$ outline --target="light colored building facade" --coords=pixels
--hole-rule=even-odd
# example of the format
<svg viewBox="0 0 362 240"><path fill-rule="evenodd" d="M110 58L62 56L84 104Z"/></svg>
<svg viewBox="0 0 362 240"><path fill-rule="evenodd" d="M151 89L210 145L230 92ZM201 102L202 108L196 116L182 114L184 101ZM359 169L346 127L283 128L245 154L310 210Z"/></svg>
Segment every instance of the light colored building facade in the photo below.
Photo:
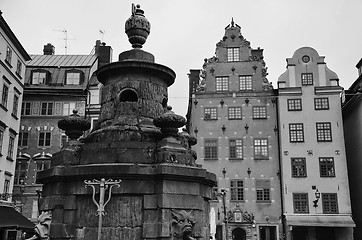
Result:
<svg viewBox="0 0 362 240"><path fill-rule="evenodd" d="M280 191L276 98L273 88L266 78L267 70L263 57L263 50L259 48L255 49L250 47L250 43L241 35L241 27L233 22L225 28L225 34L222 40L216 44L216 53L214 57L205 60L202 70L191 70L189 76L190 97L187 118L187 125L189 133L197 137L198 142L193 148L197 153L197 163L217 175L218 184L215 190L214 199L211 204L211 235L217 239L228 239L243 240L248 239L275 240L282 237Z"/></svg>
<svg viewBox="0 0 362 240"><path fill-rule="evenodd" d="M88 55L55 55L55 48L50 44L44 45L44 55L31 55L32 60L27 63L25 78L25 83L24 96L22 104L20 129L19 134L18 152L16 160L16 168L14 182L14 192L18 197L13 199L15 203L21 210L24 216L35 222L37 221L39 200L41 195L42 185L36 182L38 172L46 169L50 167L53 153L59 152L67 138L64 132L58 128L58 121L63 118L73 114L73 110L77 110L78 115L86 117L91 121L92 127L97 121L99 115L100 105L99 89L101 85L98 81L94 73L100 65L111 62L112 51L111 47L96 41L94 54ZM100 56L100 52L108 54L108 58L103 59L104 56Z"/></svg>
<svg viewBox="0 0 362 240"><path fill-rule="evenodd" d="M25 218L23 217L12 208L13 184L15 174L16 154L20 122L20 117L21 103L23 96L24 81L26 61L29 61L31 58L16 37L0 12L0 215L3 219L6 218L6 224L0 223L0 239L14 239L21 232L16 230L25 227L25 228L30 226Z"/></svg>
<svg viewBox="0 0 362 240"><path fill-rule="evenodd" d="M361 204L362 200L362 193L361 189L362 177L362 160L361 162L362 154L362 103L361 99L362 81L362 58L356 65L358 72L358 77L354 83L345 92L345 101L342 107L344 126L344 132L346 148L347 159L349 179L350 187L352 210L353 219L356 224L354 231L354 239L362 239L362 208Z"/></svg>
<svg viewBox="0 0 362 240"><path fill-rule="evenodd" d="M351 208L345 148L343 133L343 125L341 109L340 95L343 89L339 86L337 75L327 67L323 57L318 54L313 48L303 47L295 51L293 58L287 58L287 70L278 78L278 105L281 163L284 218L286 225L286 230L287 239L300 240L324 239L333 240L352 239L354 223L351 217Z"/></svg>
<svg viewBox="0 0 362 240"><path fill-rule="evenodd" d="M20 117L21 103L23 96L24 81L26 61L30 60L30 57L24 49L2 16L0 14L0 29L1 33L0 40L0 97L0 150L0 192L1 196L0 201L11 202L11 192L12 194L16 157L16 152L20 121Z"/></svg>

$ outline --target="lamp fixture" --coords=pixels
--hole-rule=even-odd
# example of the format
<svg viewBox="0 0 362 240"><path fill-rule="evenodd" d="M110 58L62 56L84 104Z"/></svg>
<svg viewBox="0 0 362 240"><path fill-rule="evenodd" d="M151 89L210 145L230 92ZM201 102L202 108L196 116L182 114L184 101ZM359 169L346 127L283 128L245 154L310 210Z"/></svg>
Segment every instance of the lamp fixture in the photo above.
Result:
<svg viewBox="0 0 362 240"><path fill-rule="evenodd" d="M223 99L222 98L220 102L222 109L225 103Z"/></svg>
<svg viewBox="0 0 362 240"><path fill-rule="evenodd" d="M275 126L273 130L275 134L277 134L278 128L275 124Z"/></svg>
<svg viewBox="0 0 362 240"><path fill-rule="evenodd" d="M314 208L318 207L318 202L320 198L320 194L321 195L318 189L318 187L315 192L316 201L315 199L313 202L313 207L316 207Z"/></svg>
<svg viewBox="0 0 362 240"><path fill-rule="evenodd" d="M223 177L225 178L226 173L226 169L224 167L222 170Z"/></svg>
<svg viewBox="0 0 362 240"><path fill-rule="evenodd" d="M199 128L195 127L194 132L197 138L198 129Z"/></svg>
<svg viewBox="0 0 362 240"><path fill-rule="evenodd" d="M194 103L196 109L196 106L198 103L197 99L196 100L195 98Z"/></svg>
<svg viewBox="0 0 362 240"><path fill-rule="evenodd" d="M248 134L248 130L249 128L248 124L245 124L244 128L246 132L246 134Z"/></svg>
<svg viewBox="0 0 362 240"><path fill-rule="evenodd" d="M247 170L248 177L250 178L251 170L249 167Z"/></svg>
<svg viewBox="0 0 362 240"><path fill-rule="evenodd" d="M222 129L223 134L225 134L226 128L226 126L224 124L221 129Z"/></svg>
<svg viewBox="0 0 362 240"><path fill-rule="evenodd" d="M245 100L246 105L248 105L250 100L247 98Z"/></svg>

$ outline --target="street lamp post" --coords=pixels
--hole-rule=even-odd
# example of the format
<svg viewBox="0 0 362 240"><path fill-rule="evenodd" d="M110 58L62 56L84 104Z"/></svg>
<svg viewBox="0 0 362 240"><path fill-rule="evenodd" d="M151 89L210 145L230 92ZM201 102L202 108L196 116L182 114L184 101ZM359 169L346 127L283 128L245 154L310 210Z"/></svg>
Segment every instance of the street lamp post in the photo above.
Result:
<svg viewBox="0 0 362 240"><path fill-rule="evenodd" d="M223 207L224 218L225 230L225 236L226 240L228 240L228 219L226 211L226 199L225 201L226 195L226 191L227 193L226 189L222 188L220 191L220 196L222 197Z"/></svg>
<svg viewBox="0 0 362 240"><path fill-rule="evenodd" d="M100 216L99 217L98 226L98 238L96 239L100 240L101 238L102 218L102 216L106 214L105 213L104 209L107 204L110 200L112 187L115 186L120 187L120 184L121 180L111 180L113 179L105 180L103 177L100 181L95 179L93 180L86 180L84 181L86 185L85 187L92 187L93 192L92 195L92 199L95 204L97 207L97 211L96 215ZM96 201L95 196L96 191L95 186L95 185L99 185L100 192L99 203ZM104 202L105 192L109 187L108 199Z"/></svg>

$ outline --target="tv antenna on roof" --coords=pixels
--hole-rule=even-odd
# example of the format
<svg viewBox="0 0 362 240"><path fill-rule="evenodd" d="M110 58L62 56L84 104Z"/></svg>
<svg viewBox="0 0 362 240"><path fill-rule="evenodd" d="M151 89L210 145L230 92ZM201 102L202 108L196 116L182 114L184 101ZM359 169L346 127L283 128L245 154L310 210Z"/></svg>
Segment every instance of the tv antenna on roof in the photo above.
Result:
<svg viewBox="0 0 362 240"><path fill-rule="evenodd" d="M101 36L101 40L103 43L105 33L106 33L104 29L99 29L99 32Z"/></svg>
<svg viewBox="0 0 362 240"><path fill-rule="evenodd" d="M75 40L73 39L69 39L68 37L68 33L67 29L63 28L65 29L59 30L53 30L55 31L59 31L64 33L64 37L60 39L64 40L64 44L65 42L64 47L65 51L65 55L67 55L68 45L68 40Z"/></svg>

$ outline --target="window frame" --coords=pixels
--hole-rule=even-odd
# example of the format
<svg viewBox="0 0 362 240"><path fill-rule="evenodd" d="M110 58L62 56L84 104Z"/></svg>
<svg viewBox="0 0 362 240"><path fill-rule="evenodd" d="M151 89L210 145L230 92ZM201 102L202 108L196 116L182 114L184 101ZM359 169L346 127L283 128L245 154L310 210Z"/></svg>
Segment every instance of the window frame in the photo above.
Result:
<svg viewBox="0 0 362 240"><path fill-rule="evenodd" d="M253 120L258 119L267 119L267 107L265 106L253 106L252 109L252 116Z"/></svg>
<svg viewBox="0 0 362 240"><path fill-rule="evenodd" d="M50 131L39 131L38 133L38 137L37 146L41 148L48 148L52 146L52 132ZM49 145L47 145L47 140L49 143ZM43 142L43 144L40 143Z"/></svg>
<svg viewBox="0 0 362 240"><path fill-rule="evenodd" d="M235 139L229 139L229 160L243 160L243 153L244 155L243 146L243 139L239 138ZM234 146L232 143L233 141L235 144ZM241 152L241 156L240 158L240 154Z"/></svg>
<svg viewBox="0 0 362 240"><path fill-rule="evenodd" d="M241 120L242 118L242 108L240 107L228 107L228 120Z"/></svg>
<svg viewBox="0 0 362 240"><path fill-rule="evenodd" d="M248 91L253 90L253 80L252 75L239 75L239 91Z"/></svg>
<svg viewBox="0 0 362 240"><path fill-rule="evenodd" d="M308 193L293 193L293 209L295 214L300 214L309 213L309 204ZM297 202L300 206L298 208L297 206Z"/></svg>
<svg viewBox="0 0 362 240"><path fill-rule="evenodd" d="M22 102L22 106L21 113L22 116L30 116L31 114L32 107L32 103L30 102Z"/></svg>
<svg viewBox="0 0 362 240"><path fill-rule="evenodd" d="M13 157L14 153L15 141L15 135L10 133L9 135L9 139L8 148L7 157L5 157L9 160L13 160L14 159Z"/></svg>
<svg viewBox="0 0 362 240"><path fill-rule="evenodd" d="M204 139L204 160L217 160L218 158L218 139L214 138L209 138L211 139Z"/></svg>
<svg viewBox="0 0 362 240"><path fill-rule="evenodd" d="M45 70L39 69L37 70L32 70L31 73L30 84L33 85L46 85L48 81L49 76L49 72ZM44 74L44 78L41 78L40 74ZM36 79L35 76L38 74L39 75ZM35 83L34 80L37 80ZM41 80L43 81L40 81Z"/></svg>
<svg viewBox="0 0 362 240"><path fill-rule="evenodd" d="M19 103L20 98L19 94L15 93L14 92L13 104L12 115L16 117L17 117L18 113Z"/></svg>
<svg viewBox="0 0 362 240"><path fill-rule="evenodd" d="M307 86L314 85L313 73L301 73L301 76L302 86Z"/></svg>
<svg viewBox="0 0 362 240"><path fill-rule="evenodd" d="M304 124L302 123L289 123L289 139L291 143L303 143L305 141L304 136ZM300 127L301 127L301 129L297 129ZM293 129L294 128L296 129Z"/></svg>
<svg viewBox="0 0 362 240"><path fill-rule="evenodd" d="M20 131L18 137L18 147L19 147L23 148L28 147L29 141L29 131ZM24 139L24 134L27 137L25 138ZM24 144L25 143L27 144Z"/></svg>
<svg viewBox="0 0 362 240"><path fill-rule="evenodd" d="M240 47L228 47L227 50L227 62L236 62L240 61Z"/></svg>
<svg viewBox="0 0 362 240"><path fill-rule="evenodd" d="M287 105L288 111L302 111L302 99L287 99Z"/></svg>
<svg viewBox="0 0 362 240"><path fill-rule="evenodd" d="M7 45L6 53L5 62L7 62L11 67L12 55L12 50L9 45L8 47Z"/></svg>
<svg viewBox="0 0 362 240"><path fill-rule="evenodd" d="M217 107L205 107L204 110L204 120L208 121L213 120L217 120L218 118L218 114Z"/></svg>
<svg viewBox="0 0 362 240"><path fill-rule="evenodd" d="M326 178L331 177L335 177L335 167L334 158L332 157L319 157L319 163L320 177Z"/></svg>
<svg viewBox="0 0 362 240"><path fill-rule="evenodd" d="M269 143L267 138L254 138L253 141L254 155L254 160L269 160ZM259 152L262 154L257 154L255 153ZM264 144L264 141L266 141L266 144ZM256 143L259 141L261 143ZM260 149L258 152L257 149ZM265 153L267 154L264 154Z"/></svg>
<svg viewBox="0 0 362 240"><path fill-rule="evenodd" d="M271 203L271 193L270 184L270 180L264 179L256 179L255 181L256 203Z"/></svg>
<svg viewBox="0 0 362 240"><path fill-rule="evenodd" d="M217 76L219 77L215 77L215 91L220 92L225 92L229 91L229 77L227 76Z"/></svg>
<svg viewBox="0 0 362 240"><path fill-rule="evenodd" d="M327 97L323 98L314 98L314 109L317 110L329 110L329 98ZM327 102L322 102L325 101Z"/></svg>
<svg viewBox="0 0 362 240"><path fill-rule="evenodd" d="M316 132L317 142L332 142L332 129L331 122L317 122L316 125Z"/></svg>
<svg viewBox="0 0 362 240"><path fill-rule="evenodd" d="M321 195L323 214L337 214L339 213L338 204L338 197L337 193L322 193ZM331 199L332 195L334 199ZM334 204L335 204L335 206L331 205Z"/></svg>
<svg viewBox="0 0 362 240"><path fill-rule="evenodd" d="M14 185L20 185L25 183L25 180L27 173L29 165L29 161L27 160L21 160L17 159L16 163L15 174L14 181ZM21 168L25 166L25 169ZM22 180L24 181L21 181Z"/></svg>
<svg viewBox="0 0 362 240"><path fill-rule="evenodd" d="M292 158L291 159L291 172L292 178L303 178L307 177L307 173L306 158L302 157L294 157Z"/></svg>
<svg viewBox="0 0 362 240"><path fill-rule="evenodd" d="M17 65L15 73L20 77L21 77L22 65L22 63L18 58Z"/></svg>
<svg viewBox="0 0 362 240"><path fill-rule="evenodd" d="M51 162L51 160L49 159L43 160L35 159L34 161L35 165L34 178L34 183L36 183L37 174L41 171L45 170L50 168ZM42 167L40 168L38 168L39 165ZM40 164L38 163L41 163L41 166Z"/></svg>
<svg viewBox="0 0 362 240"><path fill-rule="evenodd" d="M8 84L5 82L4 82L2 90L1 103L2 106L7 109L8 102L9 92L9 88L10 88L9 84Z"/></svg>
<svg viewBox="0 0 362 240"><path fill-rule="evenodd" d="M81 85L83 82L83 71L75 69L71 69L73 70L67 70L65 73L64 85ZM79 76L78 81L77 83L73 82L68 82L68 76L72 74L78 74ZM75 78L69 78L72 79L77 79Z"/></svg>
<svg viewBox="0 0 362 240"><path fill-rule="evenodd" d="M0 156L2 156L2 149L4 140L4 136L5 128L1 126L0 127Z"/></svg>
<svg viewBox="0 0 362 240"><path fill-rule="evenodd" d="M245 200L244 187L244 181L240 179L234 179L230 180L230 201L243 201ZM241 186L240 184L241 182Z"/></svg>
<svg viewBox="0 0 362 240"><path fill-rule="evenodd" d="M43 116L53 116L54 114L54 106L55 106L54 102L41 102L40 109L40 115Z"/></svg>

